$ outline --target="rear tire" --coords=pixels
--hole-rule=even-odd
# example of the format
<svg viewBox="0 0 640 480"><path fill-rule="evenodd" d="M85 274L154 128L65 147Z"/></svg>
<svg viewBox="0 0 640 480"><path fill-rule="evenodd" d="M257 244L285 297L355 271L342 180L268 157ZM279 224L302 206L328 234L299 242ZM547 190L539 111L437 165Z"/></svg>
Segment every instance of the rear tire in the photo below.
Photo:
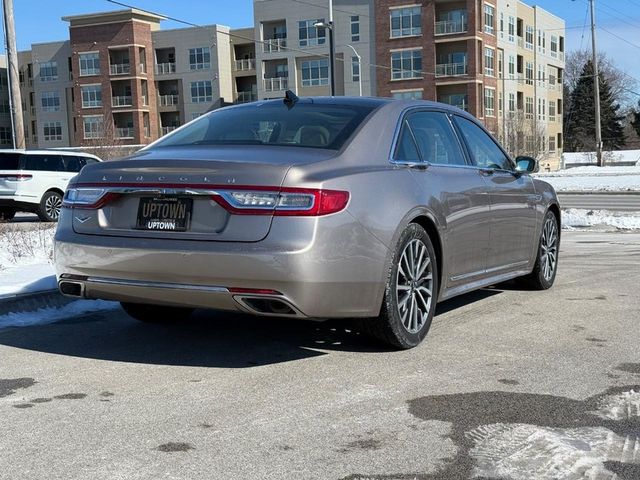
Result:
<svg viewBox="0 0 640 480"><path fill-rule="evenodd" d="M43 196L41 200L40 205L37 211L37 214L41 221L48 222L57 222L59 217L63 199L62 195L55 191L48 191Z"/></svg>
<svg viewBox="0 0 640 480"><path fill-rule="evenodd" d="M159 324L165 324L176 323L187 320L195 310L191 308L163 306L131 303L127 302L121 302L121 306L126 313L133 318L141 322Z"/></svg>
<svg viewBox="0 0 640 480"><path fill-rule="evenodd" d="M0 210L0 221L10 221L14 218L16 213L16 209L9 207L1 207Z"/></svg>
<svg viewBox="0 0 640 480"><path fill-rule="evenodd" d="M545 290L550 288L553 284L556 276L559 256L559 229L558 220L552 211L547 211L544 218L541 235L539 242L535 265L533 271L528 275L521 278L521 282L528 287L534 290Z"/></svg>
<svg viewBox="0 0 640 480"><path fill-rule="evenodd" d="M407 349L417 346L425 337L430 327L435 311L438 289L437 260L431 239L427 233L420 225L410 224L402 233L395 250L392 262L387 278L382 308L378 317L361 321L361 329L366 333L394 348Z"/></svg>

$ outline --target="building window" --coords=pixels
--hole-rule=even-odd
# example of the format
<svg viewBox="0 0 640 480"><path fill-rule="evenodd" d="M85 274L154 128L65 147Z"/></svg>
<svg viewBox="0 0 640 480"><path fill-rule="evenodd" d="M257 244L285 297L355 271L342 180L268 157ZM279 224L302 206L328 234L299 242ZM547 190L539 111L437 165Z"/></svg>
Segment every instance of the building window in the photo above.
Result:
<svg viewBox="0 0 640 480"><path fill-rule="evenodd" d="M87 116L83 117L83 123L84 139L91 139L98 138L102 137L103 131L103 115L94 115L92 116Z"/></svg>
<svg viewBox="0 0 640 480"><path fill-rule="evenodd" d="M546 100L544 99L538 99L538 119L541 120L545 120L546 118Z"/></svg>
<svg viewBox="0 0 640 480"><path fill-rule="evenodd" d="M101 85L88 85L84 86L81 86L82 106L84 108L90 108L101 107L102 105Z"/></svg>
<svg viewBox="0 0 640 480"><path fill-rule="evenodd" d="M351 63L352 77L352 81L355 82L359 82L360 80L360 64L357 56L352 56Z"/></svg>
<svg viewBox="0 0 640 480"><path fill-rule="evenodd" d="M190 86L191 88L191 101L194 103L212 102L212 82L208 80L204 81L191 82Z"/></svg>
<svg viewBox="0 0 640 480"><path fill-rule="evenodd" d="M549 121L554 122L555 122L556 118L556 105L555 101L549 101L548 107Z"/></svg>
<svg viewBox="0 0 640 480"><path fill-rule="evenodd" d="M324 19L318 19L314 20L309 20L299 21L299 46L306 46L323 45L326 41L326 29L315 27L314 24L319 23L324 23Z"/></svg>
<svg viewBox="0 0 640 480"><path fill-rule="evenodd" d="M485 88L484 91L484 107L485 115L491 117L495 116L495 89Z"/></svg>
<svg viewBox="0 0 640 480"><path fill-rule="evenodd" d="M421 7L417 6L418 7L396 8L390 10L390 15L391 37L394 38L409 36L422 35L421 22Z"/></svg>
<svg viewBox="0 0 640 480"><path fill-rule="evenodd" d="M495 67L494 50L491 48L485 47L485 75L491 76L495 76Z"/></svg>
<svg viewBox="0 0 640 480"><path fill-rule="evenodd" d="M560 151L563 147L562 142L563 138L562 137L562 133L558 133L557 136L557 147Z"/></svg>
<svg viewBox="0 0 640 480"><path fill-rule="evenodd" d="M509 16L508 27L508 41L513 43L515 40L515 17L511 16Z"/></svg>
<svg viewBox="0 0 640 480"><path fill-rule="evenodd" d="M515 78L515 65L516 59L515 61L515 56L511 55L509 57L508 71L510 80Z"/></svg>
<svg viewBox="0 0 640 480"><path fill-rule="evenodd" d="M527 25L526 27L525 40L525 48L531 50L535 49L534 48L534 28L531 26Z"/></svg>
<svg viewBox="0 0 640 480"><path fill-rule="evenodd" d="M499 112L502 112L504 107L503 91L500 91L498 97L498 106Z"/></svg>
<svg viewBox="0 0 640 480"><path fill-rule="evenodd" d="M360 41L360 23L359 16L351 16L350 18L351 36L351 40L352 42L356 42Z"/></svg>
<svg viewBox="0 0 640 480"><path fill-rule="evenodd" d="M44 140L47 141L51 141L62 140L62 127L61 122L45 122L43 126Z"/></svg>
<svg viewBox="0 0 640 480"><path fill-rule="evenodd" d="M9 127L4 126L0 127L0 144L12 144L13 141L12 136L12 132L10 127Z"/></svg>
<svg viewBox="0 0 640 480"><path fill-rule="evenodd" d="M308 87L313 86L328 85L329 81L329 73L328 60L326 59L303 61L301 64L302 82L302 86Z"/></svg>
<svg viewBox="0 0 640 480"><path fill-rule="evenodd" d="M526 65L525 76L526 74L526 84L529 85L533 85L534 83L533 77L534 73L534 66L533 62L527 62Z"/></svg>
<svg viewBox="0 0 640 480"><path fill-rule="evenodd" d="M515 112L516 108L516 101L515 94L513 93L509 93L509 112Z"/></svg>
<svg viewBox="0 0 640 480"><path fill-rule="evenodd" d="M499 78L503 78L503 74L504 72L503 68L504 60L504 54L503 50L498 50L498 76Z"/></svg>
<svg viewBox="0 0 640 480"><path fill-rule="evenodd" d="M400 100L419 100L423 98L423 90L411 90L407 91L400 91L392 92L392 98Z"/></svg>
<svg viewBox="0 0 640 480"><path fill-rule="evenodd" d="M100 74L100 69L99 52L94 52L90 53L79 53L80 71L80 76L96 75Z"/></svg>
<svg viewBox="0 0 640 480"><path fill-rule="evenodd" d="M400 79L421 78L422 74L422 50L402 50L404 51L392 52L391 56L392 70L392 79Z"/></svg>
<svg viewBox="0 0 640 480"><path fill-rule="evenodd" d="M529 118L529 119L533 118L534 114L534 98L532 97L526 97L525 108L525 118Z"/></svg>
<svg viewBox="0 0 640 480"><path fill-rule="evenodd" d="M42 110L46 112L55 112L60 110L60 100L58 92L42 92L41 96L41 100Z"/></svg>
<svg viewBox="0 0 640 480"><path fill-rule="evenodd" d="M189 54L190 70L197 70L210 69L210 47L199 47L195 48L189 49Z"/></svg>
<svg viewBox="0 0 640 480"><path fill-rule="evenodd" d="M549 136L549 152L555 152L556 148L555 136Z"/></svg>
<svg viewBox="0 0 640 480"><path fill-rule="evenodd" d="M544 65L538 65L538 84L544 86L545 80L545 69Z"/></svg>
<svg viewBox="0 0 640 480"><path fill-rule="evenodd" d="M484 26L485 33L494 34L495 29L494 26L494 21L495 9L492 5L485 4L484 9L484 22L485 28Z"/></svg>
<svg viewBox="0 0 640 480"><path fill-rule="evenodd" d="M58 79L58 69L56 60L55 61L47 62L40 63L40 79L42 82L55 81Z"/></svg>
<svg viewBox="0 0 640 480"><path fill-rule="evenodd" d="M557 58L558 54L558 37L554 35L552 35L550 39L550 44L551 56L555 58Z"/></svg>

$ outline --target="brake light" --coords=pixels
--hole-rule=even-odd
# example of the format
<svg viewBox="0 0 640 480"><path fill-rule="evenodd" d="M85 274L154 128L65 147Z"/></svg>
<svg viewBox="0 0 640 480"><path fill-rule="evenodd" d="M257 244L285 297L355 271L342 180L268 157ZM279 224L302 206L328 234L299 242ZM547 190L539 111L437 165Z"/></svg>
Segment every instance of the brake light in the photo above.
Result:
<svg viewBox="0 0 640 480"><path fill-rule="evenodd" d="M349 192L332 190L295 188L267 189L263 186L252 191L249 186L238 190L219 190L212 198L231 213L242 215L306 216L321 216L339 212L345 208L349 199Z"/></svg>
<svg viewBox="0 0 640 480"><path fill-rule="evenodd" d="M63 207L71 208L74 207L88 209L97 209L101 208L108 203L118 198L121 194L107 191L106 189L98 188L68 188L63 199Z"/></svg>
<svg viewBox="0 0 640 480"><path fill-rule="evenodd" d="M0 174L0 179L3 179L7 181L19 182L23 181L27 181L32 179L32 175L30 174Z"/></svg>

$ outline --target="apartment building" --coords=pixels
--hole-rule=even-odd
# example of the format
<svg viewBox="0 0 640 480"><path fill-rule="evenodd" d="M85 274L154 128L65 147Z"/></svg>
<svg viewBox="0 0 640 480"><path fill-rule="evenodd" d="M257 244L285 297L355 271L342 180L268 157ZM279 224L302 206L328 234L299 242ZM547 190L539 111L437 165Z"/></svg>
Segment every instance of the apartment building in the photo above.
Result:
<svg viewBox="0 0 640 480"><path fill-rule="evenodd" d="M261 99L282 97L287 88L303 96L330 95L329 52L329 33L327 28L316 25L329 23L329 1L310 2L294 0L254 0L254 16L256 43L256 68L258 80L257 96ZM358 95L371 96L376 94L376 83L375 68L371 67L375 60L374 23L374 0L334 0L333 5L333 29L335 45L335 65L336 95Z"/></svg>
<svg viewBox="0 0 640 480"><path fill-rule="evenodd" d="M500 0L442 0L411 2L400 0L378 0L376 4L376 63L391 67L377 69L377 92L379 96L434 100L458 106L479 118L490 131L501 138L512 153L529 153L541 158L544 169L558 169L562 145L562 75L564 68L564 21L538 7L531 7L520 1Z"/></svg>
<svg viewBox="0 0 640 480"><path fill-rule="evenodd" d="M220 25L164 30L160 29L161 17L134 9L65 17L61 20L69 23L69 40L31 45L31 50L18 53L20 83L27 148L83 147L109 143L125 145L145 145L209 110L233 103L257 99L257 88L253 29L232 30ZM0 62L0 144L11 145L11 135L6 71Z"/></svg>

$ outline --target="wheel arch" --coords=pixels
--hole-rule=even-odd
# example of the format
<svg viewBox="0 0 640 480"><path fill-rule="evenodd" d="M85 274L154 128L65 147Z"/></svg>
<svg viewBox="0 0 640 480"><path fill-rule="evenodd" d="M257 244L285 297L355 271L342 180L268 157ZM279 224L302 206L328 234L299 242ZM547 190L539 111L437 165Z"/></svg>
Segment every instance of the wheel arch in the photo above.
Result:
<svg viewBox="0 0 640 480"><path fill-rule="evenodd" d="M556 203L550 203L547 208L547 211L551 211L554 215L556 218L558 225L558 237L560 240L561 234L561 211L558 204Z"/></svg>
<svg viewBox="0 0 640 480"><path fill-rule="evenodd" d="M442 282L443 262L443 249L442 242L436 222L433 218L426 214L422 214L412 219L409 223L414 223L420 225L427 233L432 241L436 256L437 264L437 269L439 292L442 291L443 286Z"/></svg>
<svg viewBox="0 0 640 480"><path fill-rule="evenodd" d="M50 192L54 192L58 193L62 196L64 196L64 191L58 187L51 187L46 190L45 191L41 197L41 199L45 195Z"/></svg>

